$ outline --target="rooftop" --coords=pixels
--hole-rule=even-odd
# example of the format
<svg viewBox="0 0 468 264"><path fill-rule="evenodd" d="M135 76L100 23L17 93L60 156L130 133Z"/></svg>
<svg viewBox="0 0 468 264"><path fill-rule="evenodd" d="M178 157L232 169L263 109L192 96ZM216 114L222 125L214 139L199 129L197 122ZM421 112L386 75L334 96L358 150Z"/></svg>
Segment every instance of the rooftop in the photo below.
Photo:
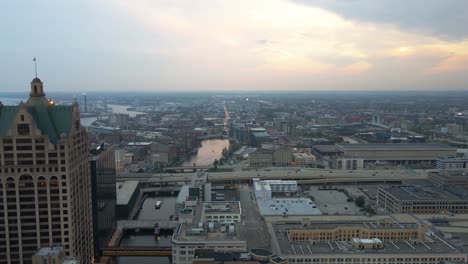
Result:
<svg viewBox="0 0 468 264"><path fill-rule="evenodd" d="M291 224L273 224L274 231L271 238L277 241L279 250L281 251L281 255L289 254L294 255L329 254L382 254L409 253L413 254L418 253L424 254L431 253L449 253L460 252L459 250L445 241L435 236L428 238L428 241L423 242L421 241L382 241L383 245L382 249L365 248L361 249L353 247L352 242L350 241L338 241L316 242L297 242L291 243L288 238L287 231L291 228ZM342 227L344 225L348 226L350 223L341 223ZM296 225L300 227L300 223Z"/></svg>
<svg viewBox="0 0 468 264"><path fill-rule="evenodd" d="M241 213L241 209L240 202L236 201L237 202L205 202L203 206L203 210L205 214L215 214L219 213L228 214L239 214Z"/></svg>
<svg viewBox="0 0 468 264"><path fill-rule="evenodd" d="M468 200L468 190L458 186L451 185L431 186L433 185L423 186L401 185L396 185L392 186L379 186L379 188L386 191L395 197L400 200Z"/></svg>
<svg viewBox="0 0 468 264"><path fill-rule="evenodd" d="M306 198L286 198L282 199L257 199L257 204L259 208L261 216L287 216L310 215L320 215L321 213L315 204L310 199Z"/></svg>
<svg viewBox="0 0 468 264"><path fill-rule="evenodd" d="M117 205L124 205L128 204L133 194L137 188L139 184L139 181L125 181L123 182L117 182L116 186L117 198Z"/></svg>
<svg viewBox="0 0 468 264"><path fill-rule="evenodd" d="M41 256L45 257L50 256L57 256L63 254L63 247L43 247L38 250L35 255L37 256Z"/></svg>
<svg viewBox="0 0 468 264"><path fill-rule="evenodd" d="M410 151L426 151L447 150L451 150L456 151L456 148L451 147L446 145L438 144L428 144L422 143L418 144L414 143L412 144L336 144L337 148L343 151L373 151L377 150L382 151L395 151L399 150Z"/></svg>

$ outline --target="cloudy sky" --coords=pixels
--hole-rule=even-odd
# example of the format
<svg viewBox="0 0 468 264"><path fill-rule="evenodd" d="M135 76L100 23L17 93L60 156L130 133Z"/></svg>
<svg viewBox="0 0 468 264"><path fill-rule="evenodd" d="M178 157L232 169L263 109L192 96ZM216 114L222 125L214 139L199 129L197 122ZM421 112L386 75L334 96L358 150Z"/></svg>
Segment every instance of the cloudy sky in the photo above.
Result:
<svg viewBox="0 0 468 264"><path fill-rule="evenodd" d="M34 76L33 57L37 57L39 77L46 83L46 90L77 92L99 90L181 91L218 90L450 90L468 90L468 0L225 0L82 0L78 1L48 0L35 1L17 0L0 2L1 21L0 26L0 74L1 78L0 91L20 91L28 88L29 82Z"/></svg>

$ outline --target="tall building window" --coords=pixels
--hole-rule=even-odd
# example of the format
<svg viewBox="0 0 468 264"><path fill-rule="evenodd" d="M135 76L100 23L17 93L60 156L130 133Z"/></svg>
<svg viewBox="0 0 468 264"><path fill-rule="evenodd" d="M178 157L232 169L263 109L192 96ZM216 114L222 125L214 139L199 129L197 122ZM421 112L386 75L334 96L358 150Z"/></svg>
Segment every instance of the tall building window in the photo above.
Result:
<svg viewBox="0 0 468 264"><path fill-rule="evenodd" d="M18 134L22 136L29 135L30 131L30 129L29 124L18 124L17 126L17 130Z"/></svg>

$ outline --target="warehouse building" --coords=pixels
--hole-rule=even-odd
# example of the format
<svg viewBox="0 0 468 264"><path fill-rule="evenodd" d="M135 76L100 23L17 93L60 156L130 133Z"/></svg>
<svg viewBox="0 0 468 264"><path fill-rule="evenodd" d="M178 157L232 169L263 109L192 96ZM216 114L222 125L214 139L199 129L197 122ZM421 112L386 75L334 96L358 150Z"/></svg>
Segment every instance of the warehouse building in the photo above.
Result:
<svg viewBox="0 0 468 264"><path fill-rule="evenodd" d="M424 214L455 213L468 213L468 190L458 186L449 185L437 186L420 186L399 185L395 186L379 186L378 191L377 204L392 213Z"/></svg>
<svg viewBox="0 0 468 264"><path fill-rule="evenodd" d="M429 167L435 167L437 159L441 157L452 156L456 156L457 149L446 145L438 144L426 144L420 143L418 144L337 144L336 146L343 156L349 157L362 158L365 163L374 163L378 161L386 161L394 164L409 165L421 165Z"/></svg>
<svg viewBox="0 0 468 264"><path fill-rule="evenodd" d="M272 224L271 236L273 252L290 263L339 264L343 263L388 264L439 264L445 261L460 261L465 264L468 256L453 245L439 237L424 224L396 222L392 219L383 219L379 221L366 222L350 221L338 222L324 222L280 223Z"/></svg>

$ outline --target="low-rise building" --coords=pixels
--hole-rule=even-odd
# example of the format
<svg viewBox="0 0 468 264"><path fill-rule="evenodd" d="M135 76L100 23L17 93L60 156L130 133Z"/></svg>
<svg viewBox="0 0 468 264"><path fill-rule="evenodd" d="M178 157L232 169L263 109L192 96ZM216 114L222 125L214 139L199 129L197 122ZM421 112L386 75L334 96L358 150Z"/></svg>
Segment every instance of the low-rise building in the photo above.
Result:
<svg viewBox="0 0 468 264"><path fill-rule="evenodd" d="M287 166L291 163L292 159L292 150L288 148L282 148L278 149L273 152L273 164L276 166Z"/></svg>
<svg viewBox="0 0 468 264"><path fill-rule="evenodd" d="M243 224L239 223L222 224L217 222L212 222L204 223L201 219L201 213L194 212L192 221L187 221L184 223L179 224L172 238L172 263L177 264L192 264L196 249L212 249L219 252L247 252L247 244L243 236L242 232L238 232ZM198 208L195 210L201 210L202 208Z"/></svg>
<svg viewBox="0 0 468 264"><path fill-rule="evenodd" d="M343 170L356 170L363 169L364 165L364 159L362 158L343 156L333 156L331 160L331 167L332 169Z"/></svg>
<svg viewBox="0 0 468 264"><path fill-rule="evenodd" d="M249 165L252 166L271 166L273 162L273 156L271 151L268 151L258 150L249 154Z"/></svg>
<svg viewBox="0 0 468 264"><path fill-rule="evenodd" d="M450 213L468 213L468 190L458 186L449 185L437 186L420 186L398 185L396 186L379 186L377 201L378 205L392 213L426 214Z"/></svg>
<svg viewBox="0 0 468 264"><path fill-rule="evenodd" d="M293 180L264 180L263 182L271 186L272 193L273 192L283 192L292 193L297 191L297 181Z"/></svg>
<svg viewBox="0 0 468 264"><path fill-rule="evenodd" d="M396 263L405 264L439 264L443 261L467 261L467 254L436 235L425 224L409 223L398 223L390 219L381 219L384 221L372 222L344 221L346 222L282 223L272 224L271 236L272 240L272 249L274 253L291 263L305 263L330 264L353 263L392 264Z"/></svg>
<svg viewBox="0 0 468 264"><path fill-rule="evenodd" d="M205 202L203 206L202 217L202 221L207 222L233 223L239 222L241 219L241 205L239 201L235 202Z"/></svg>
<svg viewBox="0 0 468 264"><path fill-rule="evenodd" d="M265 180L261 181L257 178L253 179L254 192L256 199L269 199L272 197L272 193L293 193L297 191L297 181L291 180Z"/></svg>
<svg viewBox="0 0 468 264"><path fill-rule="evenodd" d="M302 216L321 215L321 211L317 207L314 202L308 198L277 198L273 199L258 199L256 200L260 215L263 217L271 216L270 217L280 216L284 217L293 216Z"/></svg>
<svg viewBox="0 0 468 264"><path fill-rule="evenodd" d="M435 184L440 185L456 185L464 187L468 187L468 172L465 170L440 170L436 172L430 172L428 175L428 179Z"/></svg>
<svg viewBox="0 0 468 264"><path fill-rule="evenodd" d="M384 161L396 164L399 164L411 166L413 165L431 167L435 167L436 161L439 157L452 156L456 155L456 148L440 144L423 144L416 143L412 144L337 144L336 147L344 154L342 156L363 158L364 162L369 162L371 163L379 161Z"/></svg>
<svg viewBox="0 0 468 264"><path fill-rule="evenodd" d="M464 158L446 157L444 158L438 158L436 161L436 168L440 170L458 170L467 169L468 167L468 159Z"/></svg>
<svg viewBox="0 0 468 264"><path fill-rule="evenodd" d="M256 178L257 179L253 179L253 183L255 198L258 199L271 199L272 197L272 190L270 185L263 181L260 181L260 180Z"/></svg>
<svg viewBox="0 0 468 264"><path fill-rule="evenodd" d="M294 165L299 166L309 166L315 164L316 158L314 155L306 153L293 153L293 159Z"/></svg>

